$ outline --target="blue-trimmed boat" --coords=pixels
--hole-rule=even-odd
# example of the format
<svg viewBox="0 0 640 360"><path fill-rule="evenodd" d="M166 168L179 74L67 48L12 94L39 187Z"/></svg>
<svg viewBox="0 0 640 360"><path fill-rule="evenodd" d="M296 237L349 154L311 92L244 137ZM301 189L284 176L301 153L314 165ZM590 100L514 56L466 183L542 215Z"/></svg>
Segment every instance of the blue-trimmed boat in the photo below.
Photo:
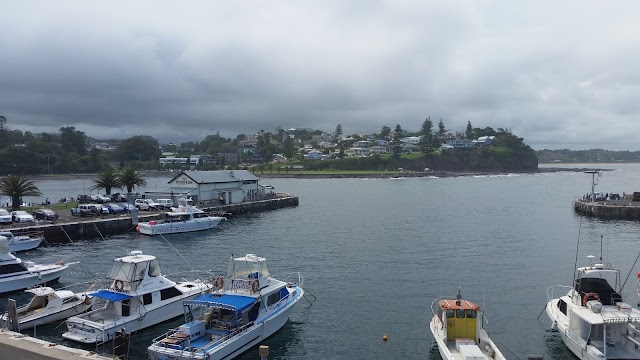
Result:
<svg viewBox="0 0 640 360"><path fill-rule="evenodd" d="M192 299L211 290L213 286L210 281L195 280L176 283L163 276L155 256L145 255L140 251L133 251L127 256L114 259L113 265L106 278L111 285L106 289L101 289L90 294L95 300L92 311L70 317L66 322L68 331L62 334L63 338L87 344L100 343L113 340L117 333L123 330L127 333L131 333L182 315L182 301Z"/></svg>
<svg viewBox="0 0 640 360"><path fill-rule="evenodd" d="M186 323L153 340L152 344L148 349L150 359L156 360L199 359L213 360L218 359L231 359L258 344L281 328L287 321L293 306L303 297L302 276L297 272L296 283L272 279L267 266L266 259L252 254L231 259L227 276L217 277L215 283L216 291L184 302L185 317Z"/></svg>

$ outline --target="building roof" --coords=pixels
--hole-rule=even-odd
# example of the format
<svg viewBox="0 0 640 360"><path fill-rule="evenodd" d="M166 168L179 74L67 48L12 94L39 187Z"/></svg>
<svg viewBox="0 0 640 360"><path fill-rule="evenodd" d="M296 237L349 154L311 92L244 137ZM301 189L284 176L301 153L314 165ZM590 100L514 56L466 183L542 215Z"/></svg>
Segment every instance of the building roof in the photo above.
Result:
<svg viewBox="0 0 640 360"><path fill-rule="evenodd" d="M210 183L223 183L227 182L250 181L256 181L260 179L246 170L218 170L216 171L183 171L169 181L169 183L183 174L191 178L195 182L199 184Z"/></svg>

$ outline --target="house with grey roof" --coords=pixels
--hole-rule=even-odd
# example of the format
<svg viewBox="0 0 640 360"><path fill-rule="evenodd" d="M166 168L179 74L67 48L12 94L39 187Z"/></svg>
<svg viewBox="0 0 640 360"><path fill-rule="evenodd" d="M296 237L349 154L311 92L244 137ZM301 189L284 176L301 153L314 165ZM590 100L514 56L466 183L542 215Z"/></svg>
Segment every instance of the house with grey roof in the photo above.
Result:
<svg viewBox="0 0 640 360"><path fill-rule="evenodd" d="M201 205L230 204L259 199L273 194L273 187L269 186L263 186L259 184L259 178L248 171L244 170L219 170L217 171L182 171L168 182L168 188L157 191L145 192L145 197L150 198L163 198L170 197L175 200L181 197L192 198L196 204Z"/></svg>

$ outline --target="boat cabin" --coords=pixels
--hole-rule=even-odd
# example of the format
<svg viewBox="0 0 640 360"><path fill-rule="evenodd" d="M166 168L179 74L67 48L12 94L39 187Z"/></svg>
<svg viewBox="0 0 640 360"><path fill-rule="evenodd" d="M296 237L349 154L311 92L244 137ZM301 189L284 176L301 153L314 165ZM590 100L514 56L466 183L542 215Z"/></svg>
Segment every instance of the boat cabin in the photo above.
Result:
<svg viewBox="0 0 640 360"><path fill-rule="evenodd" d="M231 258L226 279L223 285L226 290L245 291L252 293L259 293L261 289L269 286L271 278L266 259L252 254L247 254L245 257Z"/></svg>
<svg viewBox="0 0 640 360"><path fill-rule="evenodd" d="M479 306L469 301L460 299L443 299L439 301L438 316L446 327L447 341L454 341L457 339L470 339L477 342L477 337L478 321L481 321L481 317L479 314Z"/></svg>
<svg viewBox="0 0 640 360"><path fill-rule="evenodd" d="M11 277L20 274L29 272L28 268L35 265L33 262L29 261L22 262L20 258L15 257L14 255L10 253L10 249L8 241L6 237L0 235L0 279Z"/></svg>
<svg viewBox="0 0 640 360"><path fill-rule="evenodd" d="M135 291L143 283L161 281L162 276L160 268L156 258L150 255L145 255L140 251L132 251L129 256L114 259L112 266L106 277L107 280L112 281L111 289L121 292Z"/></svg>

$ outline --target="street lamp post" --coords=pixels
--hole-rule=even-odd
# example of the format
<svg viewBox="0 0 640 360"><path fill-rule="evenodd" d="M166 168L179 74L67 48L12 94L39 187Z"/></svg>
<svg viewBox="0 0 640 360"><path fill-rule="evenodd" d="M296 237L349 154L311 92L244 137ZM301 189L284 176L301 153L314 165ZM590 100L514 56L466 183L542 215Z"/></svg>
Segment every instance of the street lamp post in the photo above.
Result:
<svg viewBox="0 0 640 360"><path fill-rule="evenodd" d="M592 178L591 195L591 201L592 203L595 202L595 186L596 184L595 179L595 175L601 173L597 170L591 170L589 171L585 171L585 173L592 174Z"/></svg>

